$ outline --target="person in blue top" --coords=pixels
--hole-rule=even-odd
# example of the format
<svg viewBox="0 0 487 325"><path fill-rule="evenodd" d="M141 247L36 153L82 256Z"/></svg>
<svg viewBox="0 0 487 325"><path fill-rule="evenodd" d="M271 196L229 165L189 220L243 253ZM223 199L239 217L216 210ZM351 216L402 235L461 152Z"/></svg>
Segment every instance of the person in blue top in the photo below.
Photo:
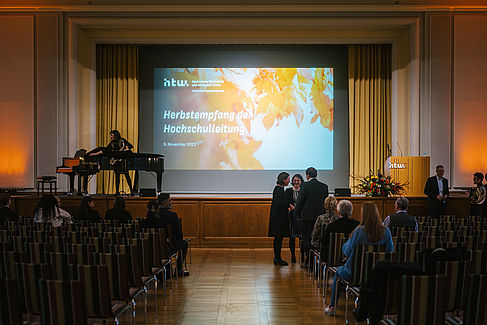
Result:
<svg viewBox="0 0 487 325"><path fill-rule="evenodd" d="M389 229L382 225L381 219L377 207L374 203L363 203L361 209L361 223L354 231L351 236L343 246L342 250L347 259L345 265L339 267L335 275L332 290L330 306L325 309L325 313L330 316L336 316L335 305L338 300L340 291L342 288L338 288L339 290L335 290L337 285L337 279L341 278L345 280L352 280L351 269L352 259L355 247L362 244L369 245L385 245L385 249L387 253L392 252L394 248L391 234Z"/></svg>

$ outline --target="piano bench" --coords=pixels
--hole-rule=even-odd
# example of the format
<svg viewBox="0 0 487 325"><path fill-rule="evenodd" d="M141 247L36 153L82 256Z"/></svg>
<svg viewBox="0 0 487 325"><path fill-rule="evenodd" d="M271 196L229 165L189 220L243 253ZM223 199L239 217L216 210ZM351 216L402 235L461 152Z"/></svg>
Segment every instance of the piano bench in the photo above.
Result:
<svg viewBox="0 0 487 325"><path fill-rule="evenodd" d="M53 195L53 184L54 186L54 195L58 194L57 193L57 177L55 176L38 176L37 179L37 196L39 196L41 189L42 195L44 195L45 185L45 184L49 184L49 193Z"/></svg>

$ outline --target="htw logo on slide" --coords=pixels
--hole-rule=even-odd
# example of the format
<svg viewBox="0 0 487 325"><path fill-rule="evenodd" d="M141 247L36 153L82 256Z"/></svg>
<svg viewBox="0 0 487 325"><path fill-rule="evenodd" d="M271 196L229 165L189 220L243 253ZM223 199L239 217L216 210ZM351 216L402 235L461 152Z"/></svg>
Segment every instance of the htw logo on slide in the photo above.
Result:
<svg viewBox="0 0 487 325"><path fill-rule="evenodd" d="M163 87L189 87L188 81L186 80L178 80L173 78L169 79L164 78L163 81Z"/></svg>

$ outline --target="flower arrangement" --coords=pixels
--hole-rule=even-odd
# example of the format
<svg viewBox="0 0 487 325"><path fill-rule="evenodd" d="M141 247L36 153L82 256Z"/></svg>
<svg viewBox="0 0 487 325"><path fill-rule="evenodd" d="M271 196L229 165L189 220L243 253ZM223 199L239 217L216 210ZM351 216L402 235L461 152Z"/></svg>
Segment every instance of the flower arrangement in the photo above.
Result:
<svg viewBox="0 0 487 325"><path fill-rule="evenodd" d="M394 181L390 176L384 176L379 173L377 176L372 173L368 176L360 177L353 177L358 180L359 184L355 186L355 187L360 194L364 194L369 197L386 197L394 195L400 195L404 194L405 190L406 183L402 184Z"/></svg>

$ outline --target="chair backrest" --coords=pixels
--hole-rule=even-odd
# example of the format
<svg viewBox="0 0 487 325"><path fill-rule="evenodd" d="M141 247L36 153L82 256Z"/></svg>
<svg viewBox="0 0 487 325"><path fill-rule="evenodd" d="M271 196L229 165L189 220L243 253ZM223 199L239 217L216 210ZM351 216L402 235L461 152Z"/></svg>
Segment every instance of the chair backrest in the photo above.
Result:
<svg viewBox="0 0 487 325"><path fill-rule="evenodd" d="M153 258L152 252L149 243L148 239L133 238L128 240L128 244L137 246L138 255L140 258L141 271L144 276L148 276L152 274Z"/></svg>
<svg viewBox="0 0 487 325"><path fill-rule="evenodd" d="M53 245L50 243L26 243L26 247L27 247L31 263L36 263L38 264L43 263L47 263L47 261L45 255L46 252L50 252L54 251L53 249Z"/></svg>
<svg viewBox="0 0 487 325"><path fill-rule="evenodd" d="M463 325L468 325L487 324L487 312L485 307L485 303L487 300L487 274L478 275L480 274L476 274L474 275L470 275L468 280L465 309L464 310Z"/></svg>
<svg viewBox="0 0 487 325"><path fill-rule="evenodd" d="M73 281L47 280L40 279L39 282L41 302L41 318L42 324L61 325L68 324L79 325L83 325L87 324L87 319L84 307L84 300L81 281L77 280Z"/></svg>
<svg viewBox="0 0 487 325"><path fill-rule="evenodd" d="M3 251L1 254L1 258L2 262L0 262L0 266L2 269L0 273L4 278L17 278L15 263L25 263L29 262L29 258L27 253L25 252Z"/></svg>
<svg viewBox="0 0 487 325"><path fill-rule="evenodd" d="M460 308L462 301L463 291L466 287L467 282L466 273L468 273L468 263L464 261L441 261L436 263L436 274L441 274L445 275L445 292L444 307L446 312L451 312L456 310Z"/></svg>
<svg viewBox="0 0 487 325"><path fill-rule="evenodd" d="M96 265L107 265L110 293L111 300L125 300L129 298L128 277L127 262L127 258L125 254L105 253L94 253L94 260Z"/></svg>
<svg viewBox="0 0 487 325"><path fill-rule="evenodd" d="M142 264L138 250L137 245L133 245L127 244L129 245L111 245L110 248L112 253L125 254L127 258L127 266L129 285L131 287L143 287L142 278Z"/></svg>
<svg viewBox="0 0 487 325"><path fill-rule="evenodd" d="M109 252L109 249L110 241L108 238L100 237L88 237L84 239L84 243L87 244L93 244L95 248L95 251L99 253L105 252Z"/></svg>
<svg viewBox="0 0 487 325"><path fill-rule="evenodd" d="M40 301L39 286L38 279L45 279L47 280L52 279L50 265L46 264L22 263L21 266L22 279L24 290L24 296L26 311L31 314L36 315L40 315Z"/></svg>
<svg viewBox="0 0 487 325"><path fill-rule="evenodd" d="M469 273L472 274L487 274L487 251L485 250L473 250L471 251L470 252L470 262L471 260Z"/></svg>
<svg viewBox="0 0 487 325"><path fill-rule="evenodd" d="M444 291L445 275L417 275L415 276L402 276L401 281L401 290L400 305L398 317L398 325L415 325L419 324L440 325L444 325Z"/></svg>
<svg viewBox="0 0 487 325"><path fill-rule="evenodd" d="M93 244L66 244L66 252L74 253L76 256L76 263L72 263L74 264L87 265L93 265L93 253L95 253L95 245Z"/></svg>
<svg viewBox="0 0 487 325"><path fill-rule="evenodd" d="M323 247L322 251L324 254L322 258L326 263L327 266L330 267L342 265L344 257L342 252L342 248L343 244L346 240L348 238L347 234L341 233L330 233L329 236L327 245Z"/></svg>
<svg viewBox="0 0 487 325"><path fill-rule="evenodd" d="M385 245L356 245L350 258L352 258L351 269L352 278L351 283L352 286L359 286L363 283L364 279L365 272L365 253L370 252L385 252Z"/></svg>
<svg viewBox="0 0 487 325"><path fill-rule="evenodd" d="M19 307L21 304L20 298L18 292L17 280L12 278L0 278L0 291L2 294L2 299L0 299L0 323L2 324L23 325L22 312Z"/></svg>
<svg viewBox="0 0 487 325"><path fill-rule="evenodd" d="M403 262L414 262L415 260L416 252L416 248L417 244L415 243L398 243L396 247L396 250L398 254L398 261Z"/></svg>
<svg viewBox="0 0 487 325"><path fill-rule="evenodd" d="M398 257L396 252L389 253L381 252L366 252L365 255L364 265L363 272L363 276L362 283L368 280L369 275L372 270L377 264L377 262L381 261L396 262Z"/></svg>
<svg viewBox="0 0 487 325"><path fill-rule="evenodd" d="M60 280L69 280L70 278L69 269L69 265L77 263L76 255L73 253L69 253L48 252L46 255L46 260L51 266L52 275L53 279Z"/></svg>
<svg viewBox="0 0 487 325"><path fill-rule="evenodd" d="M81 284L84 301L83 305L85 306L87 317L94 318L107 318L112 317L112 312L110 300L110 292L108 276L108 270L106 265L70 265L71 278L74 280L79 280Z"/></svg>

